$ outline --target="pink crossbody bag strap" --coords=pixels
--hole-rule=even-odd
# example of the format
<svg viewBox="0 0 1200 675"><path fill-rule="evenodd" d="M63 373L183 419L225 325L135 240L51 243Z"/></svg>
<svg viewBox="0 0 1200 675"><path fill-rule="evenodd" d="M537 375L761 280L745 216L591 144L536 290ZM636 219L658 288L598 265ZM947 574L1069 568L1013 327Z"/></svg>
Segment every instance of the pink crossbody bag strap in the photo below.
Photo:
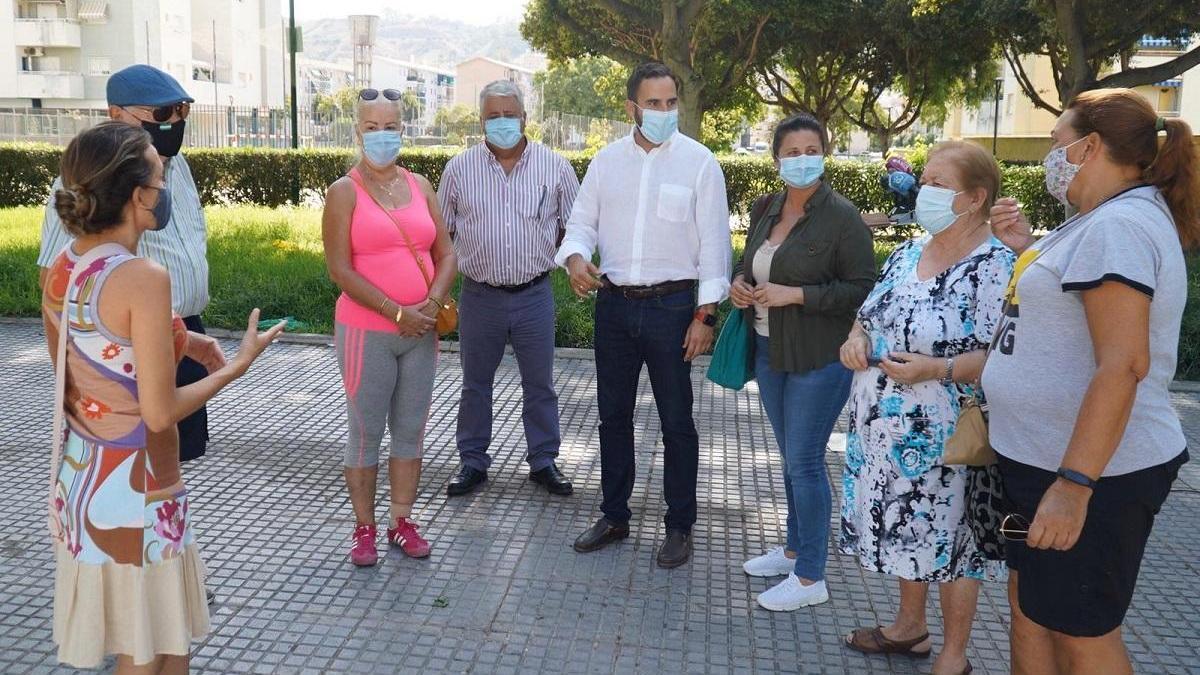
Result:
<svg viewBox="0 0 1200 675"><path fill-rule="evenodd" d="M66 365L66 348L69 329L68 315L71 295L80 275L96 261L108 255L121 254L129 254L126 249L116 244L102 244L94 247L78 259L75 263L64 293L62 311L59 318L55 365L55 396L47 508L50 533L54 541L61 541L63 536L56 513L55 501L57 490L58 474L62 456L64 439L63 430L65 422L64 416ZM69 242L64 252L71 246Z"/></svg>

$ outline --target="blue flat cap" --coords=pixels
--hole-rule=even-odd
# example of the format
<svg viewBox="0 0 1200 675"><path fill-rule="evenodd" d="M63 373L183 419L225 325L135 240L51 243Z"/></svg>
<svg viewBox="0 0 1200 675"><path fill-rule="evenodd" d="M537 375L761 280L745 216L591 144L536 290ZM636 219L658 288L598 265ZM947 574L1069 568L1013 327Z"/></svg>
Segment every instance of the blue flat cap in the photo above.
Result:
<svg viewBox="0 0 1200 675"><path fill-rule="evenodd" d="M148 65L135 64L112 74L107 81L106 96L108 104L117 106L134 105L161 106L194 101L174 78L170 74Z"/></svg>

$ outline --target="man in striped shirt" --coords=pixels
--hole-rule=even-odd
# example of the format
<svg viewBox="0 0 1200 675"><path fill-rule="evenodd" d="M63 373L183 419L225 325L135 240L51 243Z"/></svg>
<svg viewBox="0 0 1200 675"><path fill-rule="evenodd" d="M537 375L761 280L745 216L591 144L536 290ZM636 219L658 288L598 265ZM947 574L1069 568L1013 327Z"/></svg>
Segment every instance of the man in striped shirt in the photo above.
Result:
<svg viewBox="0 0 1200 675"><path fill-rule="evenodd" d="M523 422L528 449L529 477L556 495L570 495L573 486L556 466L560 443L558 400L553 381L555 329L555 303L549 275L564 225L580 185L570 163L553 151L526 138L523 92L508 79L489 83L480 94L481 122L486 140L452 159L445 167L438 193L445 221L452 236L464 280L461 296L459 329L463 383L457 429L457 443L462 465L446 489L449 496L468 494L486 481L491 459L493 382L507 343L511 343L518 363L523 391Z"/></svg>
<svg viewBox="0 0 1200 675"><path fill-rule="evenodd" d="M206 225L196 186L186 160L179 153L191 98L171 75L150 66L138 64L111 75L106 87L109 115L113 119L146 129L164 162L164 181L172 199L171 217L164 230L144 232L137 252L163 265L169 273L173 308L193 334L188 353L201 359L219 353L220 349L215 340L205 337L200 315L208 303L208 264L206 258ZM38 261L43 283L46 271L71 240L53 207L54 192L63 185L60 177L55 179L44 217ZM208 436L206 408L202 408L178 423L181 462L204 455ZM177 387L204 379L208 372L198 361L186 356L177 368Z"/></svg>

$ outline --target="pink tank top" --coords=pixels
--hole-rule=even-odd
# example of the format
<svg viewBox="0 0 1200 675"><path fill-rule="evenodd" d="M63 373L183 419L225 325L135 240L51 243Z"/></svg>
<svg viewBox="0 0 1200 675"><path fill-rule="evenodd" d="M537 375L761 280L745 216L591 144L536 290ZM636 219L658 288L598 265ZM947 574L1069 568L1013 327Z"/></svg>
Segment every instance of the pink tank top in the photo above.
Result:
<svg viewBox="0 0 1200 675"><path fill-rule="evenodd" d="M351 217L350 234L352 268L387 295L391 300L401 305L419 305L428 298L428 285L410 249L394 223L358 182L363 177L353 168L356 203ZM406 206L391 211L391 215L408 236L432 279L436 273L430 250L436 238L436 227L421 189L409 171L400 169L407 181L412 198ZM343 292L336 303L335 318L338 323L367 330L398 332L394 322L378 313L376 308L364 308Z"/></svg>

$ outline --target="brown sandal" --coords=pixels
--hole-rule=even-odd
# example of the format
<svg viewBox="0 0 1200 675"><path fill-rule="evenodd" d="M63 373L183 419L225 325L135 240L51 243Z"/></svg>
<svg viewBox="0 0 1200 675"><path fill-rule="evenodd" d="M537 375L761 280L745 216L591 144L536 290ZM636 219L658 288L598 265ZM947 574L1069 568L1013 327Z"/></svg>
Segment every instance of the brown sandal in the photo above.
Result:
<svg viewBox="0 0 1200 675"><path fill-rule="evenodd" d="M929 638L930 634L926 633L912 640L896 641L888 639L882 632L882 626L871 628L860 628L853 631L845 640L846 646L863 653L872 654L894 654L918 658L928 658L933 650L919 651L913 651L913 647Z"/></svg>

